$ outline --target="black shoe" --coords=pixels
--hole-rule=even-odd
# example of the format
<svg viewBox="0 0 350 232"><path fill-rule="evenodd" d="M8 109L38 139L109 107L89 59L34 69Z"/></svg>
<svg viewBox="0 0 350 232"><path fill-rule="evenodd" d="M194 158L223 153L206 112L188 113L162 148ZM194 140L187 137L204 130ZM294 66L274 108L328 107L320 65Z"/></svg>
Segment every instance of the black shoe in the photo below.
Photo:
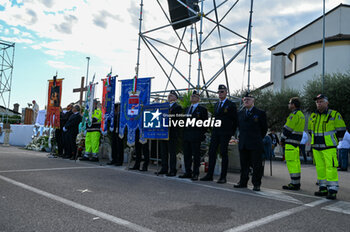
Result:
<svg viewBox="0 0 350 232"><path fill-rule="evenodd" d="M226 181L227 183L226 178L220 178L217 182L217 183L222 184L226 183Z"/></svg>
<svg viewBox="0 0 350 232"><path fill-rule="evenodd" d="M176 173L174 172L168 172L170 173L166 174L166 176L171 177L177 176L176 175Z"/></svg>
<svg viewBox="0 0 350 232"><path fill-rule="evenodd" d="M239 182L240 183L234 184L234 188L247 188L247 184L243 184Z"/></svg>
<svg viewBox="0 0 350 232"><path fill-rule="evenodd" d="M96 157L92 157L91 159L90 157L90 161L94 162L98 162L100 160Z"/></svg>
<svg viewBox="0 0 350 232"><path fill-rule="evenodd" d="M83 161L89 161L89 158L88 158L84 156L85 157L82 157L78 160Z"/></svg>
<svg viewBox="0 0 350 232"><path fill-rule="evenodd" d="M328 195L328 191L326 187L321 187L320 186L319 191L315 192L314 195L317 196L327 196Z"/></svg>
<svg viewBox="0 0 350 232"><path fill-rule="evenodd" d="M336 170L341 171L347 171L349 169L345 168L347 169L343 168L339 168Z"/></svg>
<svg viewBox="0 0 350 232"><path fill-rule="evenodd" d="M179 178L189 178L187 179L192 178L192 174L188 173L184 173L184 174L179 176ZM198 180L198 176L197 174L197 178Z"/></svg>
<svg viewBox="0 0 350 232"><path fill-rule="evenodd" d="M205 176L201 178L200 177L200 181L213 181L213 177L208 175Z"/></svg>
<svg viewBox="0 0 350 232"><path fill-rule="evenodd" d="M167 174L167 171L162 171L162 170L158 172L155 172L156 175Z"/></svg>
<svg viewBox="0 0 350 232"><path fill-rule="evenodd" d="M147 167L143 167L139 170L144 172L149 170L148 169Z"/></svg>
<svg viewBox="0 0 350 232"><path fill-rule="evenodd" d="M253 191L260 191L260 186L257 185L253 187Z"/></svg>
<svg viewBox="0 0 350 232"><path fill-rule="evenodd" d="M288 190L300 190L300 184L291 184L290 182L290 184L282 186L283 189Z"/></svg>
<svg viewBox="0 0 350 232"><path fill-rule="evenodd" d="M115 162L111 161L112 162L105 163L108 165L115 165Z"/></svg>
<svg viewBox="0 0 350 232"><path fill-rule="evenodd" d="M128 169L130 170L139 170L140 167L138 166L134 166L131 168Z"/></svg>
<svg viewBox="0 0 350 232"><path fill-rule="evenodd" d="M122 166L124 164L120 163L116 163L113 165L118 166Z"/></svg>
<svg viewBox="0 0 350 232"><path fill-rule="evenodd" d="M336 196L337 192L333 190L330 190L328 193L327 197L325 198L332 200L336 200Z"/></svg>
<svg viewBox="0 0 350 232"><path fill-rule="evenodd" d="M66 159L70 159L72 157L68 156L64 156L61 158Z"/></svg>
<svg viewBox="0 0 350 232"><path fill-rule="evenodd" d="M193 181L198 181L199 177L198 174L194 174L191 179Z"/></svg>

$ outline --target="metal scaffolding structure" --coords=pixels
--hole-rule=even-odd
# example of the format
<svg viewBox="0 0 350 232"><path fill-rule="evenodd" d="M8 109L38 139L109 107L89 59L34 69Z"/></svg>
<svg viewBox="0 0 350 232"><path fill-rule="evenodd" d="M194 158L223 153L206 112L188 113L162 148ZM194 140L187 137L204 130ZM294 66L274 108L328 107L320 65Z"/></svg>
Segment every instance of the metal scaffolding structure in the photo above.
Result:
<svg viewBox="0 0 350 232"><path fill-rule="evenodd" d="M15 43L0 40L0 63L1 61L0 68L0 105L2 105L9 110L10 106L11 91L12 81L12 77L14 65L14 63Z"/></svg>
<svg viewBox="0 0 350 232"><path fill-rule="evenodd" d="M251 36L252 26L253 0L250 0L250 7L247 11L248 16L247 20L248 22L247 35L245 36L224 24L224 20L234 9L240 0L203 0L198 2L199 12L186 5L185 1L175 0L196 15L173 23L165 9L166 1L156 0L157 6L168 23L143 31L141 26L143 21L145 5L142 0L140 6L139 31L139 41L142 40L167 80L164 90L153 91L151 97L163 99L166 93L170 91L169 86L178 92L196 90L203 94L209 99L211 93L216 93L216 88L210 88L214 81L218 79L226 84L230 98L237 98L230 94L230 81L230 76L227 69L238 56L245 50L244 69L248 66L248 91L250 84ZM215 73L210 74L206 73L207 66L204 65L203 60L208 61L207 65L209 66L211 53L216 52L217 58L216 60L220 60L221 66L216 69ZM172 26L195 18L200 20L186 27L174 30ZM140 41L138 47L138 57L136 67L136 74L138 77L139 72L140 58ZM175 81L186 82L187 88L183 86L176 86ZM197 70L193 70L193 64L192 59L197 57ZM184 69L183 60L188 60L188 68ZM166 33L169 36L162 39L160 35ZM183 59L185 54L189 59ZM152 12L158 10L153 8ZM245 70L242 69L243 76ZM173 36L174 39L168 39ZM168 54L172 51L172 55ZM181 59L182 64L179 64Z"/></svg>

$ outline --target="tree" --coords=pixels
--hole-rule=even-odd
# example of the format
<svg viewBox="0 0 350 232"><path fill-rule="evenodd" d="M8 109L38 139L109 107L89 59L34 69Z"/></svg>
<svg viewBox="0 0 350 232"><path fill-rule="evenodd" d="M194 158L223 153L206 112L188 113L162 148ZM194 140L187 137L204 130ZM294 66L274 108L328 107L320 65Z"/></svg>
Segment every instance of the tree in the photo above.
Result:
<svg viewBox="0 0 350 232"><path fill-rule="evenodd" d="M256 97L255 105L266 112L267 116L268 127L276 131L281 131L286 121L286 119L290 113L290 111L288 108L288 103L291 97L299 97L300 93L296 90L292 89L287 89L280 92L266 91L257 91L255 90L251 93Z"/></svg>
<svg viewBox="0 0 350 232"><path fill-rule="evenodd" d="M342 116L345 122L348 127L350 126L350 72L342 74L343 73L326 74L324 81L324 94L328 97L329 101L329 108L338 111ZM322 78L320 77L316 79L308 82L304 89L303 104L307 112L311 113L316 110L316 106L315 102L313 98L322 92Z"/></svg>

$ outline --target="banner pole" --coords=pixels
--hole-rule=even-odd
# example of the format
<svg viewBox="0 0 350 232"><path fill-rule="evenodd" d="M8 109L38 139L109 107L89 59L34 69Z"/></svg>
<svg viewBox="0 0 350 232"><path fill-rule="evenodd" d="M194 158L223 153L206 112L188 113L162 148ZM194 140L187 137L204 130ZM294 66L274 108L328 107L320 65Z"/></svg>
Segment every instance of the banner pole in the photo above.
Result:
<svg viewBox="0 0 350 232"><path fill-rule="evenodd" d="M159 158L158 147L159 145L158 144L159 140L156 140L156 151L157 155L156 153L157 157L157 161L156 159L157 167L157 172L156 173L158 177L159 174L159 166L158 168L159 164Z"/></svg>

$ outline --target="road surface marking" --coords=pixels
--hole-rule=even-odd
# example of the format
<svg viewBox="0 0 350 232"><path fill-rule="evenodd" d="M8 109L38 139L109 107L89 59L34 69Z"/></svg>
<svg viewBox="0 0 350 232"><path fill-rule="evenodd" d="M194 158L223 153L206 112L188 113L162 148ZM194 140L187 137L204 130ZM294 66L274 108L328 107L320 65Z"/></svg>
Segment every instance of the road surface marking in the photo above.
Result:
<svg viewBox="0 0 350 232"><path fill-rule="evenodd" d="M322 200L315 201L308 204L305 204L301 206L282 211L278 213L265 217L252 222L244 224L239 226L225 231L226 232L242 232L250 230L280 219L305 210L311 207L315 207L316 206L324 203L328 201L329 200L324 199L320 199Z"/></svg>
<svg viewBox="0 0 350 232"><path fill-rule="evenodd" d="M329 205L328 205L322 208L323 209L335 212L347 214L350 214L350 202L339 201L333 204Z"/></svg>
<svg viewBox="0 0 350 232"><path fill-rule="evenodd" d="M87 189L81 190L83 189L80 189L76 190L82 193L87 193L85 192L89 193L93 192Z"/></svg>
<svg viewBox="0 0 350 232"><path fill-rule="evenodd" d="M146 232L153 232L153 231L149 229L133 223L117 217L108 214L94 209L80 204L69 200L58 196L41 190L11 179L0 175L0 179L7 182L19 187L35 193L48 198L64 204L85 212L109 221L122 226L126 227L135 231Z"/></svg>

